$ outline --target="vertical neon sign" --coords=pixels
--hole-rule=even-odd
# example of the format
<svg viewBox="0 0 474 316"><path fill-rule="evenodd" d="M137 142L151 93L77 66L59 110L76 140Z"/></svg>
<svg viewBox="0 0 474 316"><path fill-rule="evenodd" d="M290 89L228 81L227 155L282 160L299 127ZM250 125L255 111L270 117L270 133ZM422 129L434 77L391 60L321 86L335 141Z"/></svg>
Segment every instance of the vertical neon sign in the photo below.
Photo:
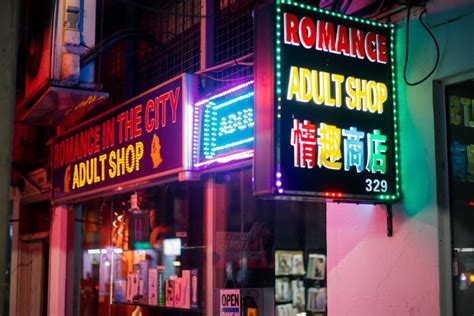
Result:
<svg viewBox="0 0 474 316"><path fill-rule="evenodd" d="M260 195L296 195L360 201L394 200L400 197L397 106L394 55L394 26L349 16L288 0L277 0L274 6L274 46L262 44L263 36L257 29L268 27L263 18L257 18L256 76L257 108L257 135L266 133L270 129L273 135L272 141L273 156L268 160L263 153L259 155L258 148L266 148L265 143L256 147L256 178L269 174L271 181L257 186L256 193ZM260 113L265 112L265 93L273 94L273 104L274 122L270 125L258 116L260 103ZM273 73L273 85L264 84L269 73ZM267 164L273 165L273 172L261 172ZM271 58L272 64L265 64L264 58Z"/></svg>

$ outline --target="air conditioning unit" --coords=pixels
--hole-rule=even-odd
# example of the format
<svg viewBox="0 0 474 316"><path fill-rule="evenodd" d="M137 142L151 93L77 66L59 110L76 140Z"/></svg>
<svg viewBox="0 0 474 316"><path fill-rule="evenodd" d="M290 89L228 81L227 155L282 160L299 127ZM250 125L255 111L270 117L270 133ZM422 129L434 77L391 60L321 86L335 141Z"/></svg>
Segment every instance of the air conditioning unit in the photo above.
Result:
<svg viewBox="0 0 474 316"><path fill-rule="evenodd" d="M23 68L25 73L18 76L24 79L24 96L18 104L17 112L19 120L34 124L56 126L60 125L66 117L83 115L89 110L105 99L109 95L99 91L99 86L94 83L94 63L92 62L81 68L81 56L87 53L95 44L96 8L96 0L23 0L22 23L25 29L22 39L24 50L24 59L18 61L24 63Z"/></svg>

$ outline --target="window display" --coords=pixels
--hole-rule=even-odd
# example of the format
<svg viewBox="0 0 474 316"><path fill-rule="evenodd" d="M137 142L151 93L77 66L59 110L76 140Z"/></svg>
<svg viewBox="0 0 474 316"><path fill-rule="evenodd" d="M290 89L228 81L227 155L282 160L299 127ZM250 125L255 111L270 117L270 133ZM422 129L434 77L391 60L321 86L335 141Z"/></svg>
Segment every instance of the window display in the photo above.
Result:
<svg viewBox="0 0 474 316"><path fill-rule="evenodd" d="M276 239L275 262L275 315L280 316L296 316L301 314L312 315L327 315L326 282L326 247L325 204L310 202L282 201L275 201L275 230Z"/></svg>
<svg viewBox="0 0 474 316"><path fill-rule="evenodd" d="M82 234L75 235L82 238L83 258L81 268L82 281L80 286L84 294L79 303L80 308L79 315L89 315L93 311L101 311L105 315L128 315L137 310L158 315L183 315L204 313L202 276L204 272L203 205L202 201L203 197L201 183L178 183L152 187L148 189L115 196L108 199L97 199L79 206L82 224Z"/></svg>
<svg viewBox="0 0 474 316"><path fill-rule="evenodd" d="M453 280L454 308L455 314L470 315L474 313L472 301L474 297L474 286L473 282L474 268L474 226L473 200L474 184L474 86L474 81L468 80L456 84L445 86L446 101L447 150L449 162L449 202L451 221L451 229L453 250Z"/></svg>
<svg viewBox="0 0 474 316"><path fill-rule="evenodd" d="M156 187L139 193L131 195L129 207L114 213L115 218L116 234L113 240L114 254L112 302L118 304L133 304L163 308L184 310L199 309L203 307L200 301L202 288L199 276L204 267L202 227L202 196L199 184L181 184ZM126 287L126 294L121 292ZM126 229L118 228L125 225Z"/></svg>
<svg viewBox="0 0 474 316"><path fill-rule="evenodd" d="M264 200L255 198L252 192L250 167L232 171L206 175L198 182L173 183L86 202L77 207L76 216L82 229L76 236L81 243L80 287L83 294L78 305L81 310L74 315L89 315L93 311L99 311L101 315L130 315L137 312L145 315L190 315L210 313L217 316L220 307L219 294L223 291L240 292L240 310L242 316L263 315L275 315L296 316L298 312L310 315L326 314L326 285L325 256L326 252L325 205L313 202ZM206 249L212 246L212 262L206 261ZM212 273L213 284L208 283L208 273ZM208 226L212 220L212 231L205 231ZM213 212L204 211L205 204ZM213 192L209 201L209 192Z"/></svg>

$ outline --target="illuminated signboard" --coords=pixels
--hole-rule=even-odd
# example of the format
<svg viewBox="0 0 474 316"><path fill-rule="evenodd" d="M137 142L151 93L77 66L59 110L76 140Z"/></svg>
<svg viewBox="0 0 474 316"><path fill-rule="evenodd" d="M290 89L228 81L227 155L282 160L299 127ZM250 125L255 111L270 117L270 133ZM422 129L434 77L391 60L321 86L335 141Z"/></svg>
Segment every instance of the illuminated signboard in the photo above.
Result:
<svg viewBox="0 0 474 316"><path fill-rule="evenodd" d="M193 150L194 162L194 166L198 168L218 163L225 163L235 160L253 156L254 127L255 123L254 112L254 101L253 80L230 88L222 92L200 101L195 104L194 141Z"/></svg>
<svg viewBox="0 0 474 316"><path fill-rule="evenodd" d="M286 0L277 0L270 8L257 11L255 83L256 119L255 187L257 195L292 196L304 196L335 200L360 201L391 201L399 198L397 114L394 68L394 26L357 18Z"/></svg>
<svg viewBox="0 0 474 316"><path fill-rule="evenodd" d="M159 177L177 174L182 171L189 170L192 164L192 118L193 112L191 96L195 85L192 75L184 74L152 89L130 100L97 118L53 139L52 152L52 175L53 199L59 201L72 197L76 197L133 184L144 183Z"/></svg>

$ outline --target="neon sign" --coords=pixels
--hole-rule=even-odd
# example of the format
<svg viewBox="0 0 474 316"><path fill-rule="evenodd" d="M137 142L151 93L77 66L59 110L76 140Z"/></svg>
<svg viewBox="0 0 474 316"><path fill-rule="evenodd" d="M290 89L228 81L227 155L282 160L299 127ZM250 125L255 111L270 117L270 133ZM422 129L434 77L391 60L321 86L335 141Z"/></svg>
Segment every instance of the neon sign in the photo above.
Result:
<svg viewBox="0 0 474 316"><path fill-rule="evenodd" d="M184 74L152 89L132 99L104 114L68 132L53 139L52 152L52 167L53 199L58 201L71 197L90 194L141 181L150 181L161 176L174 174L191 169L192 130L188 127L192 125L192 105L189 101L194 81L192 76Z"/></svg>
<svg viewBox="0 0 474 316"><path fill-rule="evenodd" d="M324 199L358 201L382 201L399 199L400 192L398 160L397 108L395 88L394 57L394 26L349 16L288 0L277 0L274 4L257 11L255 84L256 118L255 187L257 196L306 196ZM275 30L273 42L268 42L268 28ZM270 119L259 113L270 115Z"/></svg>
<svg viewBox="0 0 474 316"><path fill-rule="evenodd" d="M211 164L229 162L229 158L236 159L243 159L253 155L254 128L255 122L253 81L249 81L203 100L200 101L195 104L195 124L194 128L195 134L193 150L194 155L195 167L200 167Z"/></svg>

